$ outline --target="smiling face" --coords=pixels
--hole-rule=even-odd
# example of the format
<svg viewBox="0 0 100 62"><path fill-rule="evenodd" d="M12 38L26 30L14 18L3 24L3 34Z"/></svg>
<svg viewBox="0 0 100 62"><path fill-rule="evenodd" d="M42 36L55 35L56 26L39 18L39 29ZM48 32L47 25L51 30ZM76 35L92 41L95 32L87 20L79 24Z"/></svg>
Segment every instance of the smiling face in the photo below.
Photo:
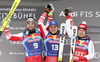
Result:
<svg viewBox="0 0 100 62"><path fill-rule="evenodd" d="M78 36L80 37L84 37L85 35L85 30L83 29L79 29L78 32Z"/></svg>
<svg viewBox="0 0 100 62"><path fill-rule="evenodd" d="M50 32L53 34L55 34L57 31L59 27L56 25L51 25L49 28Z"/></svg>
<svg viewBox="0 0 100 62"><path fill-rule="evenodd" d="M33 30L35 26L34 22L30 22L26 24L28 25L26 26L28 30L32 31Z"/></svg>

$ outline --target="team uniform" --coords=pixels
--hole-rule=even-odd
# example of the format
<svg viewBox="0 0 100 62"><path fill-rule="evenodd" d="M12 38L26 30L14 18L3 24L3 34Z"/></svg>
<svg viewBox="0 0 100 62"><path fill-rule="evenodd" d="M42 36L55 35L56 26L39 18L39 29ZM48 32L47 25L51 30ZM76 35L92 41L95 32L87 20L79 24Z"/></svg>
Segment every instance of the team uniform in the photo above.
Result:
<svg viewBox="0 0 100 62"><path fill-rule="evenodd" d="M38 22L38 24L40 28L40 30L44 40L45 52L45 57L46 55L45 60L45 62L57 62L58 60L58 55L59 49L58 51L59 47L60 35L61 34L55 35L51 35L48 31L48 29L47 31L43 23L47 15L47 13L45 11L41 16ZM52 16L49 16L52 22L53 19ZM47 22L48 22L48 21L47 20ZM49 24L48 23L48 25L49 25Z"/></svg>
<svg viewBox="0 0 100 62"><path fill-rule="evenodd" d="M41 15L40 19L39 18L38 24L40 28L40 31L42 35L44 40L44 46L45 46L45 55L46 57L45 57L45 62L58 62L58 54L59 54L59 43L60 43L60 34L58 30L57 33L53 34L52 33L46 29L43 23L47 15L47 14L46 12ZM55 23L54 21L52 21L53 19L52 16L49 16L49 18L51 19L50 21L52 21L51 23ZM50 25L50 22L49 25ZM48 21L47 21L48 22ZM56 22L57 23L57 22Z"/></svg>
<svg viewBox="0 0 100 62"><path fill-rule="evenodd" d="M25 62L42 62L42 41L43 39L39 30L40 29L36 30L35 28L32 32L29 32L26 28L24 33L15 34L11 34L9 28L5 28L5 34L7 39L13 41L21 41L22 42L25 49L25 54L26 52L25 56L26 54ZM49 21L52 19L48 18L48 22ZM47 23L46 27L49 27L47 25L49 24ZM31 18L28 20L33 20Z"/></svg>
<svg viewBox="0 0 100 62"><path fill-rule="evenodd" d="M90 40L89 36L85 36L86 37L80 38L79 36L76 37L75 53L74 54L76 57L79 57L79 60L74 62L89 62L89 60L93 58L94 55L94 45L93 45L93 42ZM70 25L71 24L70 21L72 20L70 18L68 18L69 16L68 16L66 20L66 29L67 29L67 33L68 35L71 38L71 28L70 28ZM84 26L85 27L84 24L81 24L81 26ZM71 16L70 16L71 17ZM78 28L79 29L79 28Z"/></svg>
<svg viewBox="0 0 100 62"><path fill-rule="evenodd" d="M9 28L5 28L5 34L7 39L13 41L21 41L22 42L25 49L26 59L25 57L25 62L42 62L42 37L39 30L36 30L36 32L30 35L26 35L25 33L13 34L10 33Z"/></svg>

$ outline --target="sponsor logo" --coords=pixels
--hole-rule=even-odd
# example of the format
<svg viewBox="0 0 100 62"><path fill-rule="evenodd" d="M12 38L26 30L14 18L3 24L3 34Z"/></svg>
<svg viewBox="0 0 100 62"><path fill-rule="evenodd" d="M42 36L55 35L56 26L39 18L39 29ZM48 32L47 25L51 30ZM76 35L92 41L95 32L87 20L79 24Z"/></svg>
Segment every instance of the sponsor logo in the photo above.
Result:
<svg viewBox="0 0 100 62"><path fill-rule="evenodd" d="M10 27L11 30L25 30L27 28L25 27Z"/></svg>
<svg viewBox="0 0 100 62"><path fill-rule="evenodd" d="M64 45L70 45L71 41L70 39L65 39Z"/></svg>
<svg viewBox="0 0 100 62"><path fill-rule="evenodd" d="M77 48L81 49L86 50L86 47L78 46L74 46Z"/></svg>
<svg viewBox="0 0 100 62"><path fill-rule="evenodd" d="M100 44L100 41L93 41L94 44Z"/></svg>
<svg viewBox="0 0 100 62"><path fill-rule="evenodd" d="M87 54L84 52L75 51L75 55L78 56L85 56Z"/></svg>
<svg viewBox="0 0 100 62"><path fill-rule="evenodd" d="M38 39L28 40L28 42L40 41L39 37Z"/></svg>
<svg viewBox="0 0 100 62"><path fill-rule="evenodd" d="M54 41L50 40L49 43L61 43L58 41Z"/></svg>
<svg viewBox="0 0 100 62"><path fill-rule="evenodd" d="M66 56L70 56L70 54L69 53L65 53L62 55Z"/></svg>
<svg viewBox="0 0 100 62"><path fill-rule="evenodd" d="M25 52L9 52L9 55L25 55Z"/></svg>
<svg viewBox="0 0 100 62"><path fill-rule="evenodd" d="M11 44L22 44L22 42L18 41L10 41Z"/></svg>
<svg viewBox="0 0 100 62"><path fill-rule="evenodd" d="M85 28L85 26L84 25L80 25L81 28Z"/></svg>
<svg viewBox="0 0 100 62"><path fill-rule="evenodd" d="M88 34L100 34L100 27L98 25L97 27L93 26L88 26L87 31Z"/></svg>
<svg viewBox="0 0 100 62"><path fill-rule="evenodd" d="M53 22L52 20L52 24L55 24L54 20Z"/></svg>
<svg viewBox="0 0 100 62"><path fill-rule="evenodd" d="M27 21L31 22L32 20L34 22L33 18L29 18Z"/></svg>

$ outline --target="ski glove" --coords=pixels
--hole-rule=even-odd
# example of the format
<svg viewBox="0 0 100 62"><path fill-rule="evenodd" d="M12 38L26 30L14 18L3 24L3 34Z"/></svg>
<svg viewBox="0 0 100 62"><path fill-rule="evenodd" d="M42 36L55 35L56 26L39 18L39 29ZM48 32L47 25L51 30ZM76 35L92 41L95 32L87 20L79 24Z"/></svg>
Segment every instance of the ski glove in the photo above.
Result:
<svg viewBox="0 0 100 62"><path fill-rule="evenodd" d="M7 18L6 17L2 19L2 23L0 24L3 24L6 20ZM10 28L9 23L11 22L10 18L9 21L6 27L9 28Z"/></svg>
<svg viewBox="0 0 100 62"><path fill-rule="evenodd" d="M46 5L45 9L46 7L45 12L50 13L48 12L53 12L55 8L54 7L51 3L48 5Z"/></svg>
<svg viewBox="0 0 100 62"><path fill-rule="evenodd" d="M72 11L72 7L70 7L66 9L65 8L64 13L67 17L68 15L68 13L72 12L71 9Z"/></svg>

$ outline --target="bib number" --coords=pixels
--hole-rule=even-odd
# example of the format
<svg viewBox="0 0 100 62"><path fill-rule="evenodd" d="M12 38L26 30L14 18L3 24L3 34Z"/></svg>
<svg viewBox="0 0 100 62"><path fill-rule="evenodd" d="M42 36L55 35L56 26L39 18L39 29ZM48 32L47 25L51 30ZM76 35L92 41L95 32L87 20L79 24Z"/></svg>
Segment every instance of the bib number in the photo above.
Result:
<svg viewBox="0 0 100 62"><path fill-rule="evenodd" d="M35 50L36 49L38 48L38 43L34 43L33 45Z"/></svg>
<svg viewBox="0 0 100 62"><path fill-rule="evenodd" d="M56 45L52 44L52 50L58 50L58 45Z"/></svg>

